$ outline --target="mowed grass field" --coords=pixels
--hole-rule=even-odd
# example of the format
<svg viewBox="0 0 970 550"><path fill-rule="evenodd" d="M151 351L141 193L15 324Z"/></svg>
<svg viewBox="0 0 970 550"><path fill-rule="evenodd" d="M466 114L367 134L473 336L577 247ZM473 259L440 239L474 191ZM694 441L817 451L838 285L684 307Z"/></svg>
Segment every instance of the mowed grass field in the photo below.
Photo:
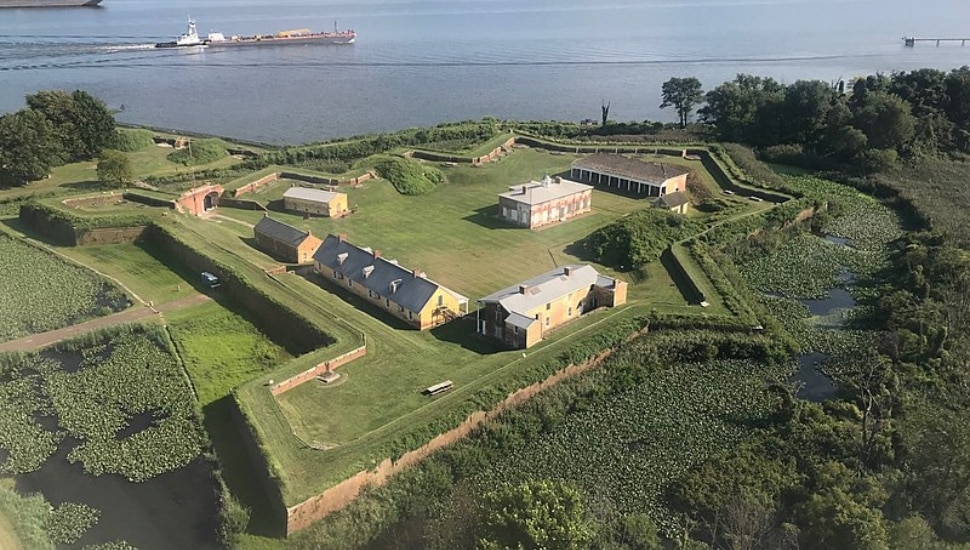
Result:
<svg viewBox="0 0 970 550"><path fill-rule="evenodd" d="M269 371L291 360L292 356L264 335L248 319L216 302L208 302L198 306L166 314L170 333L198 395L200 404L204 407L228 395L231 389L242 383Z"/></svg>
<svg viewBox="0 0 970 550"><path fill-rule="evenodd" d="M359 188L341 187L340 191L348 193L348 203L358 211L341 219L317 218L304 219L301 215L282 212L281 196L292 182L280 181L259 194L243 195L268 205L274 218L311 231L321 237L329 233L346 233L352 243L380 250L385 257L396 259L405 267L422 269L432 279L474 299L566 263L589 263L589 259L575 256L572 245L597 229L626 214L649 207L649 201L594 190L591 214L535 231L509 225L498 218L498 194L517 184L566 171L576 156L557 155L535 150L518 150L500 161L479 167L463 165L442 167L449 181L425 196L402 196L384 180L369 180ZM264 215L260 212L222 208L219 214L253 224ZM601 271L612 274L606 267L596 266Z"/></svg>

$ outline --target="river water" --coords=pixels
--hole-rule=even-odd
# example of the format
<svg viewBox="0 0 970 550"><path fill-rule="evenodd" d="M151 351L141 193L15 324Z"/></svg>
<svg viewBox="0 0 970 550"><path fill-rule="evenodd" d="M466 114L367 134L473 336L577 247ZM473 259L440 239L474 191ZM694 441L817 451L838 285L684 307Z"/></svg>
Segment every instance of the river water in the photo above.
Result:
<svg viewBox="0 0 970 550"><path fill-rule="evenodd" d="M970 49L956 45L904 47L901 36L958 36L969 32L970 4L964 0L936 0L926 3L898 0L491 0L104 0L102 7L61 10L0 10L0 112L21 108L24 94L47 88L83 88L103 98L124 121L280 143L322 139L487 116L521 119L598 119L601 100L612 102L612 119L675 121L675 112L659 110L661 83L673 76L697 76L708 89L742 72L770 76L789 82L803 77L834 81L870 73L930 67L949 69L969 63ZM335 21L359 32L354 46L315 45L220 51L154 50L149 45L181 34L188 14L197 20L200 33L251 34L305 27L330 29Z"/></svg>

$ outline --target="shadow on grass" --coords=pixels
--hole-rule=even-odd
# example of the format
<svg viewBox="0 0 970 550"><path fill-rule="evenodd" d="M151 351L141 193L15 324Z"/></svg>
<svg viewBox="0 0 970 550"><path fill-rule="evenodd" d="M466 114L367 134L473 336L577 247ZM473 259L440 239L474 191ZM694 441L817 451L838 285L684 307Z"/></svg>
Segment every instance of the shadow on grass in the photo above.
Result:
<svg viewBox="0 0 970 550"><path fill-rule="evenodd" d="M586 262L593 262L605 265L609 265L610 262L606 261L602 258L597 257L592 250L588 247L585 237L572 243L563 248L563 252L580 260Z"/></svg>
<svg viewBox="0 0 970 550"><path fill-rule="evenodd" d="M20 233L30 238L49 246L73 246L74 242L67 242L51 235L39 232L32 226L22 221L18 218L8 218L1 221L0 222L15 232Z"/></svg>
<svg viewBox="0 0 970 550"><path fill-rule="evenodd" d="M460 318L431 329L430 332L437 340L457 344L464 348L479 354L484 355L505 351L505 349L482 338L475 333L475 317L473 313L465 317Z"/></svg>
<svg viewBox="0 0 970 550"><path fill-rule="evenodd" d="M697 291L687 275L673 256L669 248L662 253L660 258L661 264L670 276L681 295L690 304L697 304L706 299Z"/></svg>
<svg viewBox="0 0 970 550"><path fill-rule="evenodd" d="M474 214L464 217L463 220L468 221L487 229L516 229L516 226L502 219L499 214L499 206L496 204L476 209Z"/></svg>
<svg viewBox="0 0 970 550"><path fill-rule="evenodd" d="M67 188L82 191L95 191L108 190L125 191L125 189L110 185L104 183L96 180L88 180L84 181L67 183L61 186L63 188Z"/></svg>
<svg viewBox="0 0 970 550"><path fill-rule="evenodd" d="M267 476L267 472L253 462L242 438L247 436L238 432L242 428L235 419L234 406L231 396L226 396L203 407L204 425L211 439L213 447L217 455L223 477L232 495L244 506L250 510L250 520L246 531L251 534L264 537L281 538L285 536L286 516L278 495L273 495L267 490L267 486L273 483Z"/></svg>

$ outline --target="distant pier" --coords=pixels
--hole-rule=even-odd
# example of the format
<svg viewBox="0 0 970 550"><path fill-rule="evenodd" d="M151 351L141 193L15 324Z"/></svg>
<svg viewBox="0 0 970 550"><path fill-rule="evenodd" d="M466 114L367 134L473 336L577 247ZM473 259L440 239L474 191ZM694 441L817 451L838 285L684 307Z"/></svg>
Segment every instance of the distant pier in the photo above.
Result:
<svg viewBox="0 0 970 550"><path fill-rule="evenodd" d="M905 46L910 47L914 47L917 42L935 42L937 47L944 42L960 42L960 46L965 46L967 42L970 38L930 38L908 37L903 37Z"/></svg>

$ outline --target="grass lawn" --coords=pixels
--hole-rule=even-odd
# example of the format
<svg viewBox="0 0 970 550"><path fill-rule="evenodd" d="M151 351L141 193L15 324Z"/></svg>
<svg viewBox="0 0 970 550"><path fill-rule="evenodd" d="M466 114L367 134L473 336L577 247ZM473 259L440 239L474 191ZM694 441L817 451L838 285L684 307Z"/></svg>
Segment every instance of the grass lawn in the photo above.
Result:
<svg viewBox="0 0 970 550"><path fill-rule="evenodd" d="M62 188L77 191L100 186L97 175L97 159L69 164L53 168L50 173L52 177L32 182L27 185L0 192L0 200L37 193L54 191ZM130 159L135 178L141 178L151 175L160 176L191 172L192 168L171 162L166 157L174 149L154 146L136 152L126 153ZM200 170L229 167L242 162L238 159L228 156L213 163L194 167L194 170Z"/></svg>
<svg viewBox="0 0 970 550"><path fill-rule="evenodd" d="M252 197L270 206L274 217L323 237L328 233L347 233L351 242L381 250L385 257L397 259L406 267L423 269L432 279L474 299L566 263L588 263L590 259L575 256L571 245L620 216L648 207L648 201L596 190L593 197L593 213L537 231L514 227L497 219L497 195L514 184L567 170L574 157L569 155L556 155L534 150L519 150L503 160L480 167L458 165L442 167L450 181L433 192L418 196L402 196L383 180L370 180L360 188L344 187L350 205L358 207L358 212L341 219L319 218L303 219L301 215L282 212L279 202L288 185L275 185ZM259 212L223 208L219 214L255 224L264 215Z"/></svg>
<svg viewBox="0 0 970 550"><path fill-rule="evenodd" d="M157 259L150 248L134 244L113 245L82 247L56 247L59 252L80 263L118 280L143 300L160 304L189 296L197 292L192 285Z"/></svg>
<svg viewBox="0 0 970 550"><path fill-rule="evenodd" d="M204 407L228 395L231 389L292 359L290 355L260 332L244 317L215 302L208 302L201 305L166 314L170 332L198 394L200 402Z"/></svg>

